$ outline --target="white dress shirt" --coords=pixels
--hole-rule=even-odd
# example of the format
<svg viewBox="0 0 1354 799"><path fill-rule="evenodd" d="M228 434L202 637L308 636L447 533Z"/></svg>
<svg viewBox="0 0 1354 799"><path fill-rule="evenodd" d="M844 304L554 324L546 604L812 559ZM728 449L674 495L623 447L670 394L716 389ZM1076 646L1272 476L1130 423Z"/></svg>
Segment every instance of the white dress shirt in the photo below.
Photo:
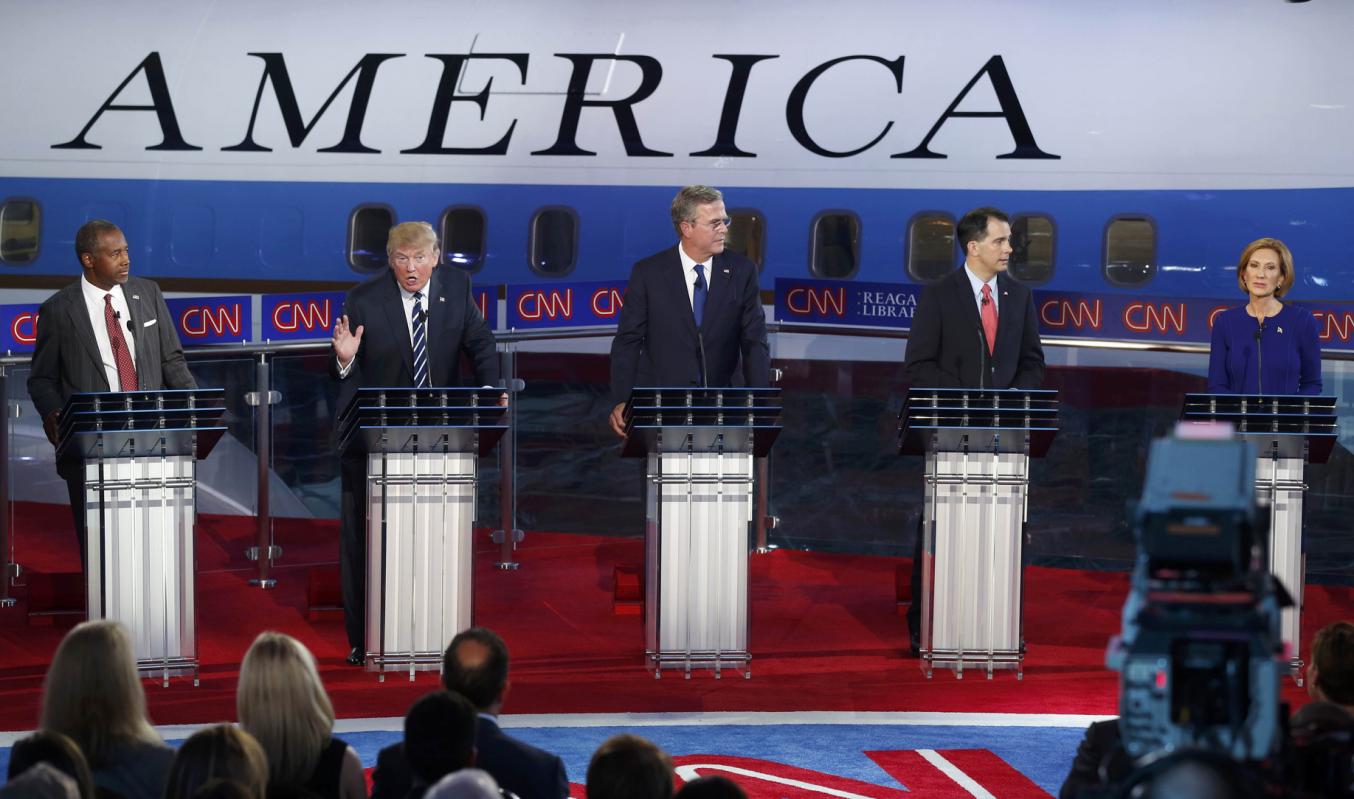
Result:
<svg viewBox="0 0 1354 799"><path fill-rule="evenodd" d="M679 244L678 250L683 268L689 303L692 307L694 313L694 294L696 279L695 266L699 263L704 263L704 270L707 286L707 304L714 285L713 276L713 257L704 262L698 262L686 253L683 247Z"/></svg>
<svg viewBox="0 0 1354 799"><path fill-rule="evenodd" d="M87 277L82 276L81 283L83 297L93 330L100 356L111 391L121 391L120 382L105 317L105 295L111 294L113 307L133 364L136 365L135 335L140 335L142 331L138 328L134 333L129 332L128 326L131 316L121 285L115 285L108 291L101 289L89 282Z"/></svg>
<svg viewBox="0 0 1354 799"><path fill-rule="evenodd" d="M994 274L990 280L984 283L966 264L964 268L972 289L979 313L980 319L982 312L982 285L990 285L991 299L994 305L994 309L998 311L998 319L1000 314L997 284L997 275Z"/></svg>

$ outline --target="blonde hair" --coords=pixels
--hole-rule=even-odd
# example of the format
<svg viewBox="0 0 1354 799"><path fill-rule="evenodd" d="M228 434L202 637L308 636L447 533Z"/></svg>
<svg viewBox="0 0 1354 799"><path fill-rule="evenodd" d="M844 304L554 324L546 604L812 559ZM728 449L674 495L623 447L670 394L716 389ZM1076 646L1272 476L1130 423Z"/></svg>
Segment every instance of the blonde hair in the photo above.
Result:
<svg viewBox="0 0 1354 799"><path fill-rule="evenodd" d="M1248 244L1242 253L1238 263L1237 274L1238 284L1242 291L1249 293L1245 279L1245 270L1251 259L1258 250L1265 249L1270 249L1276 252L1279 258L1280 284L1275 288L1274 296L1279 299L1291 288L1295 280L1295 268L1292 254L1287 246L1280 240L1268 237L1263 237Z"/></svg>
<svg viewBox="0 0 1354 799"><path fill-rule="evenodd" d="M302 785L310 778L326 745L331 737L335 714L318 673L313 656L299 641L282 633L269 631L259 634L242 661L237 692L237 714L241 727L255 737L266 754L274 783Z"/></svg>
<svg viewBox="0 0 1354 799"><path fill-rule="evenodd" d="M128 742L163 743L147 718L145 695L139 677L129 638L124 628L112 620L96 620L79 624L69 632L58 647L46 674L40 723L42 731L61 733L75 741L93 769L106 766L111 747Z"/></svg>
<svg viewBox="0 0 1354 799"><path fill-rule="evenodd" d="M247 788L252 796L265 799L269 780L269 764L258 742L246 732L226 723L201 730L189 737L176 753L167 776L163 799L191 799L200 788L216 779L225 779L237 782Z"/></svg>
<svg viewBox="0 0 1354 799"><path fill-rule="evenodd" d="M410 246L438 248L438 237L430 223L423 221L407 221L394 226L389 231L386 251L388 256L392 256L397 248Z"/></svg>

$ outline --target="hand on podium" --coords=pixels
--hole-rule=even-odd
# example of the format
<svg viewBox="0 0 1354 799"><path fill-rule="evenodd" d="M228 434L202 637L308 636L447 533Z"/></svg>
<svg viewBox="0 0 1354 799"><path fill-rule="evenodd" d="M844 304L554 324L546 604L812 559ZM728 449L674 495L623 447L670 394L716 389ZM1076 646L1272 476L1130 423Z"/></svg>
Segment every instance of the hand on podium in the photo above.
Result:
<svg viewBox="0 0 1354 799"><path fill-rule="evenodd" d="M608 419L611 428L617 436L624 438L625 434L625 430L624 413L625 403L618 403L611 412Z"/></svg>

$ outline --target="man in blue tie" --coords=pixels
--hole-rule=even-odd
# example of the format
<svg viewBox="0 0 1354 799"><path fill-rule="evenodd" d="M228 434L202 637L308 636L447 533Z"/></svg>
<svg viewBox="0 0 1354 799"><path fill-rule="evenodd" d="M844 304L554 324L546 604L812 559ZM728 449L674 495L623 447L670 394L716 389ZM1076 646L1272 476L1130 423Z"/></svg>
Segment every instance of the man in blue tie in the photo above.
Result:
<svg viewBox="0 0 1354 799"><path fill-rule="evenodd" d="M617 435L624 436L623 407L634 387L733 386L735 374L741 371L740 385L759 387L768 385L769 351L756 266L742 255L725 249L730 223L720 190L700 185L682 188L671 204L671 219L679 239L676 245L637 262L632 270L611 351L611 401L610 426Z"/></svg>
<svg viewBox="0 0 1354 799"><path fill-rule="evenodd" d="M477 385L490 386L499 382L499 367L494 338L474 300L468 275L451 265L438 266L441 258L437 237L430 223L413 220L391 228L386 249L390 271L376 276L350 290L332 337L331 375L340 381L335 421L360 387L437 387L458 385L460 357L463 353L472 363ZM351 649L347 662L360 666L365 653L365 578L366 574L365 455L345 455L341 462L341 509L340 565L346 631Z"/></svg>

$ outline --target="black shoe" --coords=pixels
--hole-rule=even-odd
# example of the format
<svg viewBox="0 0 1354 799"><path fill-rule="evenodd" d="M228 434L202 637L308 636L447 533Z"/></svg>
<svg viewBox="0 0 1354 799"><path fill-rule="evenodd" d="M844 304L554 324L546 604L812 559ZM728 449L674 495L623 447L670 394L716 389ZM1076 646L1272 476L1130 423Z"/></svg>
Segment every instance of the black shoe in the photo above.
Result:
<svg viewBox="0 0 1354 799"><path fill-rule="evenodd" d="M921 649L919 640L915 639L911 639L910 642L909 651L910 657L915 658L920 657Z"/></svg>
<svg viewBox="0 0 1354 799"><path fill-rule="evenodd" d="M359 666L364 665L365 659L365 653L361 647L353 647L350 651L346 658L346 664L354 666Z"/></svg>

